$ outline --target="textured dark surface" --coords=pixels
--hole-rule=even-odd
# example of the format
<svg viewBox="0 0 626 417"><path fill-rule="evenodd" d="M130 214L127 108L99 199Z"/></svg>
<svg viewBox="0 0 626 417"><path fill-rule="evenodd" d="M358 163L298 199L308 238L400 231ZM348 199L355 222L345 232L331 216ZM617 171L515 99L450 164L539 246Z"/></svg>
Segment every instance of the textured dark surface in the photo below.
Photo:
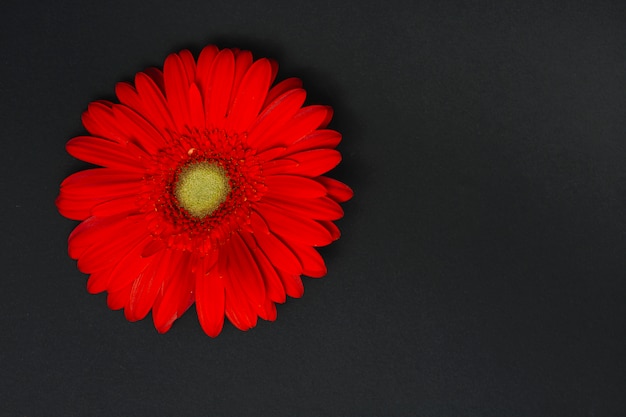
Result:
<svg viewBox="0 0 626 417"><path fill-rule="evenodd" d="M422 1L134 2L4 1L0 7L0 116L2 120L0 175L2 224L0 298L0 416L478 416L626 416L626 164L626 11L620 2L556 2L552 5L492 1L459 7L458 2ZM207 43L244 48L280 61L279 78L301 76L312 103L330 104L336 109L332 127L344 133L344 162L333 174L353 187L356 194L340 224L344 237L324 251L330 272L324 280L305 279L305 297L278 307L278 320L243 333L228 325L216 340L203 335L192 308L166 335L158 335L150 320L128 324L121 313L107 310L104 295L89 296L83 286L86 280L66 254L66 237L76 224L59 216L53 204L61 179L85 166L64 153L65 141L84 132L79 117L91 100L113 98L114 84L151 65L161 66L166 54L188 47L196 54Z"/></svg>

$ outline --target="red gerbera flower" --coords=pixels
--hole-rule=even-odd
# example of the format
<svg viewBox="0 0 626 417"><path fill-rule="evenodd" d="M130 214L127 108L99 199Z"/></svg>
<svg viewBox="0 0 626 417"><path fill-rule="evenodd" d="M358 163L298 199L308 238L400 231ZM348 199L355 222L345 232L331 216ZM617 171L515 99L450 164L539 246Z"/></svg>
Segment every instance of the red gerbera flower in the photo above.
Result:
<svg viewBox="0 0 626 417"><path fill-rule="evenodd" d="M302 107L306 96L299 79L289 78L273 86L278 64L268 59L253 60L251 52L207 46L196 61L187 50L168 56L162 71L153 67L137 74L133 83L119 83L115 89L119 104L101 100L90 104L82 119L90 135L69 140L66 151L78 159L101 166L73 174L63 181L56 205L63 216L82 221L69 236L69 255L78 261L78 269L90 275L87 285L89 293L108 292L107 302L111 309L123 309L128 320L142 320L151 309L156 330L163 333L195 302L200 324L210 337L220 334L225 316L241 331L254 327L258 318L276 320L276 303L304 295L301 275L320 277L326 274L325 264L315 247L327 245L339 237L339 230L333 222L344 215L339 203L350 199L353 193L346 185L322 175L340 163L340 153L334 149L341 140L340 134L326 128L332 116L331 107L316 105Z"/></svg>

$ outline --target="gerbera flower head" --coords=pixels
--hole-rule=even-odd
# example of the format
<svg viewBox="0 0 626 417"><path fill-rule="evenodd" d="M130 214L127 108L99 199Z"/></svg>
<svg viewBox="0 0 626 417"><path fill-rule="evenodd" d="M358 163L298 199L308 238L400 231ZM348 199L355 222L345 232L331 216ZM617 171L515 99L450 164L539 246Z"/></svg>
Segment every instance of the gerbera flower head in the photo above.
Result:
<svg viewBox="0 0 626 417"><path fill-rule="evenodd" d="M222 329L225 315L241 331L255 327L258 318L276 320L276 303L303 296L302 276L323 277L327 268L315 247L328 245L341 235L333 222L344 215L339 204L351 198L353 192L345 184L323 175L340 163L341 155L335 148L342 138L338 132L326 128L333 114L330 106L304 105L306 94L299 79L290 78L273 85L277 70L277 63L265 58L254 60L249 51L207 46L196 59L186 50L168 56L162 69L151 68L137 74L133 83L119 83L115 89L119 103L99 100L90 104L82 119L89 134L71 139L66 148L73 157L100 166L73 174L63 181L56 203L61 215L81 222L68 238L69 255L78 261L78 268L90 276L86 286L90 293L108 292L107 303L111 309L123 309L127 320L141 320L151 311L156 330L163 333L195 302L200 324L208 336L217 336Z"/></svg>

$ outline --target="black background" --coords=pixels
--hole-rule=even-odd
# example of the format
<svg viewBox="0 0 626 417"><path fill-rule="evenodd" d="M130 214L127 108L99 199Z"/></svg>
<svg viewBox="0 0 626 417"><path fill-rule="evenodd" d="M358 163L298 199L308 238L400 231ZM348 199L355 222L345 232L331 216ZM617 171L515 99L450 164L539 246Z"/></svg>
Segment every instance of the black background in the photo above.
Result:
<svg viewBox="0 0 626 417"><path fill-rule="evenodd" d="M215 2L211 1L93 2L4 0L0 6L1 184L0 375L0 415L5 416L609 416L626 416L626 209L626 10L621 2L477 2L345 1ZM330 272L323 280L305 279L305 297L279 306L277 322L263 322L245 334L228 325L216 340L203 335L193 308L165 335L157 335L150 318L134 324L106 308L105 295L87 295L85 279L67 255L66 238L76 223L60 217L53 203L61 180L86 165L65 154L65 141L84 132L79 117L91 100L113 98L114 85L150 65L161 66L167 54L187 47L196 54L208 43L252 50L256 57L271 56L280 62L279 79L299 75L309 92L309 102L333 105L336 114L331 126L343 133L343 163L332 175L354 187L356 197L346 205L342 239L323 250Z"/></svg>

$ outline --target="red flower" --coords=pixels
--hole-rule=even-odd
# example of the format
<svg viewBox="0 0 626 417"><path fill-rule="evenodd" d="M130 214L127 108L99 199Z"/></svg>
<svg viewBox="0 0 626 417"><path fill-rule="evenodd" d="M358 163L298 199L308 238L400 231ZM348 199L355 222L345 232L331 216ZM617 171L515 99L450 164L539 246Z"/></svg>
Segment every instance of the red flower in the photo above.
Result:
<svg viewBox="0 0 626 417"><path fill-rule="evenodd" d="M276 303L283 303L287 296L298 298L304 294L300 276L321 277L327 273L324 261L314 247L328 245L341 235L333 222L344 215L339 203L350 199L353 193L346 185L322 175L340 163L340 153L334 149L341 140L340 133L325 128L333 115L331 107L316 105L302 107L306 96L299 79L289 78L273 86L278 64L265 58L254 61L250 52L207 46L196 61L187 50L168 56L162 71L153 67L136 75L134 84L120 82L115 89L120 104L100 100L89 105L82 122L91 135L77 137L67 142L67 151L78 159L101 166L73 174L63 181L56 205L63 216L82 221L69 236L69 255L78 261L78 269L90 275L87 285L89 293L109 292L107 300L110 309L123 309L128 320L142 320L151 309L156 330L163 333L195 302L200 324L209 337L220 334L225 316L241 331L255 327L258 318L276 320Z"/></svg>

